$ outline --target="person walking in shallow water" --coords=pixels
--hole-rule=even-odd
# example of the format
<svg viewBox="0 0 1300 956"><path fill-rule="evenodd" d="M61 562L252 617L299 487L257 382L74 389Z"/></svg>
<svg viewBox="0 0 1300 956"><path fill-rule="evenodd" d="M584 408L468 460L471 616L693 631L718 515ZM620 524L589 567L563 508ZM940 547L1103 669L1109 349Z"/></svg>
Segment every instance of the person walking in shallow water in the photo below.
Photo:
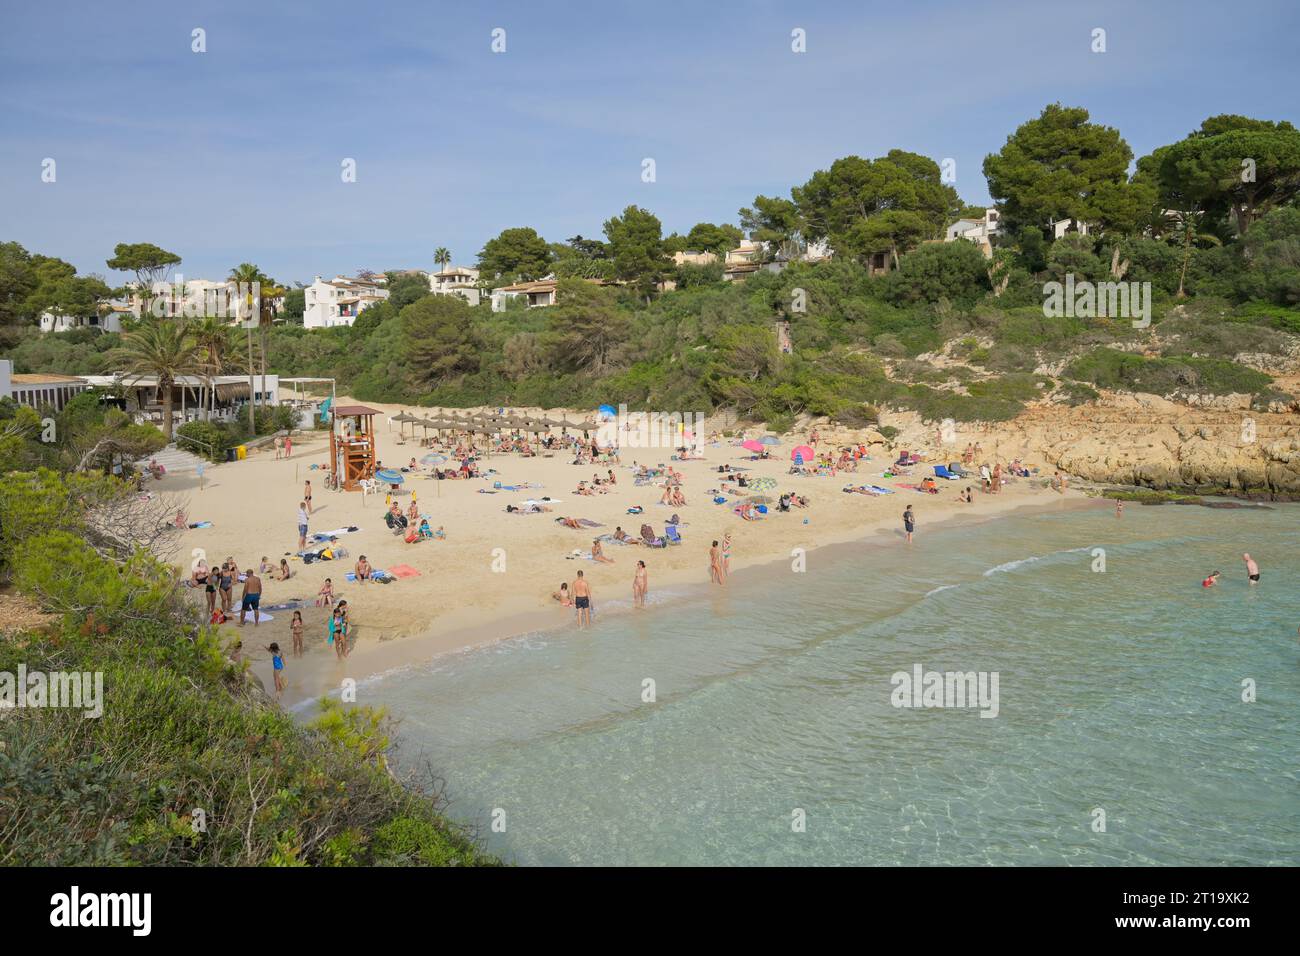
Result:
<svg viewBox="0 0 1300 956"><path fill-rule="evenodd" d="M648 574L646 565L644 560L639 560L634 574L633 589L634 607L644 607L648 586Z"/></svg>

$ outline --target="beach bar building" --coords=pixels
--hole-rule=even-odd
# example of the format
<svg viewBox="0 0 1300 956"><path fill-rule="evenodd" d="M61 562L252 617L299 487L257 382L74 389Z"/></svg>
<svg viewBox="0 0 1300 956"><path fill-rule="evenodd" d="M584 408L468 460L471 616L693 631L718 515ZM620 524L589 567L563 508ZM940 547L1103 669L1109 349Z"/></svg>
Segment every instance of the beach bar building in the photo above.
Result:
<svg viewBox="0 0 1300 956"><path fill-rule="evenodd" d="M348 491L359 490L361 480L373 477L377 466L376 437L373 424L375 416L381 414L378 410L362 405L331 406L330 461L340 488Z"/></svg>

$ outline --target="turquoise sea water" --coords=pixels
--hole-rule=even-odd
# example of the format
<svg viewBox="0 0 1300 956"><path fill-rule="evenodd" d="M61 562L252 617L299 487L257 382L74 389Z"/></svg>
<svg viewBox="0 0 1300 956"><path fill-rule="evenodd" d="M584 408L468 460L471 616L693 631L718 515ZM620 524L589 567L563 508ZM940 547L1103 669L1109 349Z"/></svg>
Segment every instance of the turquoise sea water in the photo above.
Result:
<svg viewBox="0 0 1300 956"><path fill-rule="evenodd" d="M925 530L910 549L893 537L809 553L806 573L770 567L735 576L725 594L687 595L645 614L604 615L594 630L537 633L386 676L365 686L364 701L386 705L401 720L396 762L406 770L431 765L445 778L452 816L479 825L490 849L520 864L1300 864L1300 641L1300 506L1248 511L1127 505L1122 521L1100 504L1094 510L1023 515L965 527ZM914 709L891 706L892 673L924 670L998 672L999 715L988 720L975 709ZM1262 583L1250 588L1240 556L1247 550L1261 563ZM1225 571L1222 585L1207 591L1198 582L1215 568ZM493 811L504 811L505 833L490 829ZM1255 681L1257 701L1242 702L1246 679ZM1105 572L1094 571L1094 548L1105 549ZM654 680L655 702L642 701L645 679ZM1105 812L1105 832L1094 832L1095 810Z"/></svg>

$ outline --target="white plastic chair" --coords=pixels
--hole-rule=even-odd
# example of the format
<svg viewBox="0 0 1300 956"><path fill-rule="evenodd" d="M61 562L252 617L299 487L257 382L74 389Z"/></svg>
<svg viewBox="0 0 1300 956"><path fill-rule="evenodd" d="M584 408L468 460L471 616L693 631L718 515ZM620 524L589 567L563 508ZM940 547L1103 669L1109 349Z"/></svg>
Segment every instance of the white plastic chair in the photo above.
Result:
<svg viewBox="0 0 1300 956"><path fill-rule="evenodd" d="M378 494L378 486L375 479L361 479L360 483L363 493L363 497L370 494Z"/></svg>

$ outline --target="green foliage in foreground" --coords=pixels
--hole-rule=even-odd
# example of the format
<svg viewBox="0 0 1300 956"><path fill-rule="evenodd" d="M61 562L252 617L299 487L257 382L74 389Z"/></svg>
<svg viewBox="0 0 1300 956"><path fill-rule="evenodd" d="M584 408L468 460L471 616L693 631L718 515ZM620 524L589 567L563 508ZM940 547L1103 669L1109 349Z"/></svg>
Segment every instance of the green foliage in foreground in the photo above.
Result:
<svg viewBox="0 0 1300 956"><path fill-rule="evenodd" d="M303 728L267 700L221 652L215 632L196 625L178 597L172 570L142 553L121 565L97 554L80 536L76 508L44 509L40 531L3 539L1 556L24 591L63 616L60 625L0 640L0 670L103 672L103 716L86 720L80 710L45 708L14 710L0 720L0 865L493 865L466 834L442 817L431 799L399 785L387 770L387 721L381 711L328 704L312 726ZM0 523L7 529L41 491L60 501L76 500L78 489L48 487L57 477L46 471L39 476L14 472L0 478Z"/></svg>

